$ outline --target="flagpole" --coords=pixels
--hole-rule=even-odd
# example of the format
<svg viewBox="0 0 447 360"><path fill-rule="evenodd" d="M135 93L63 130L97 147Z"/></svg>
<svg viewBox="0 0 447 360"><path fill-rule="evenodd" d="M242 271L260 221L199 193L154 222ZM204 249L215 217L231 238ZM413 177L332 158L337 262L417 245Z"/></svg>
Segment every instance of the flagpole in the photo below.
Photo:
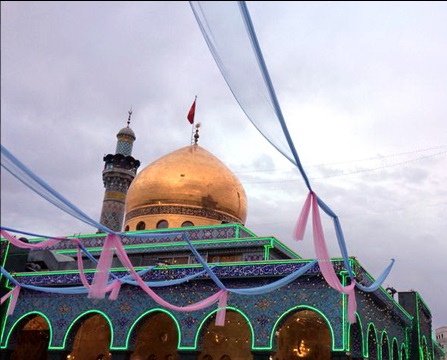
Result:
<svg viewBox="0 0 447 360"><path fill-rule="evenodd" d="M194 143L194 133L195 117L196 106L197 94L193 103L194 109L194 113L193 122L191 124L191 134L190 145L193 145Z"/></svg>
<svg viewBox="0 0 447 360"><path fill-rule="evenodd" d="M191 146L194 142L193 138L194 134L194 123L192 123L191 126L191 135L190 144Z"/></svg>

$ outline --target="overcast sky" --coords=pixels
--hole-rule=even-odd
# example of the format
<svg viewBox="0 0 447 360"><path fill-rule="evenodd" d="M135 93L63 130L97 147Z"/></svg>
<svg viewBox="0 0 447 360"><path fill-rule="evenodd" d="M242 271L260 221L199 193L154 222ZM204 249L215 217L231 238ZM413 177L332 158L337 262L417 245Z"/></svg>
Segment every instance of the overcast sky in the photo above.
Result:
<svg viewBox="0 0 447 360"><path fill-rule="evenodd" d="M397 261L384 285L400 291L417 290L432 311L434 328L447 325L447 105L447 2L247 2L258 38L280 105L298 153L315 192L339 216L350 255L356 257L373 277L378 277L393 257ZM22 2L2 1L1 6L1 143L41 178L94 219L99 220L104 190L102 182L103 155L115 152L117 132L126 125L128 109L133 109L131 126L137 137L132 154L142 162L140 170L161 156L190 143L191 127L185 116L197 94L196 122L202 123L199 144L218 157L238 176L245 188L248 200L248 217L246 226L260 236L273 235L305 258L315 258L310 225L303 242L292 241L293 229L308 191L297 169L260 135L241 110L220 73L203 38L188 2ZM52 236L92 233L96 230L62 212L24 187L1 169L1 226ZM332 224L323 216L326 240L332 256L340 256Z"/></svg>

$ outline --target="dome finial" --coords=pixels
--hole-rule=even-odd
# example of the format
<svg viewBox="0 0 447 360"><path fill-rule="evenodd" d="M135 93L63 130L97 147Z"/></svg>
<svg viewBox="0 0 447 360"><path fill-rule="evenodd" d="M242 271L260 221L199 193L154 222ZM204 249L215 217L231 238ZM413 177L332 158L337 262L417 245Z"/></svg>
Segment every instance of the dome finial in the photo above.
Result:
<svg viewBox="0 0 447 360"><path fill-rule="evenodd" d="M128 114L127 127L129 127L131 119L132 111L132 107L128 112Z"/></svg>
<svg viewBox="0 0 447 360"><path fill-rule="evenodd" d="M194 140L194 145L197 145L198 143L199 135L199 131L200 123L198 123L195 125L196 131L195 129Z"/></svg>

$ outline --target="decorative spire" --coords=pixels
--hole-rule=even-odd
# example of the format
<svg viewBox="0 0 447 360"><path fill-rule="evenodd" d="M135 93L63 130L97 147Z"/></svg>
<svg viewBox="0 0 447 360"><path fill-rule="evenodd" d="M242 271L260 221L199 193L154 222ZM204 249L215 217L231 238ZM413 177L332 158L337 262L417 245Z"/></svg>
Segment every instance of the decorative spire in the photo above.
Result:
<svg viewBox="0 0 447 360"><path fill-rule="evenodd" d="M129 116L128 114L127 127L129 127L131 119L132 111L132 107L128 112Z"/></svg>
<svg viewBox="0 0 447 360"><path fill-rule="evenodd" d="M197 145L198 143L199 135L199 131L200 123L198 123L195 125L196 131L195 129L194 140L194 145Z"/></svg>

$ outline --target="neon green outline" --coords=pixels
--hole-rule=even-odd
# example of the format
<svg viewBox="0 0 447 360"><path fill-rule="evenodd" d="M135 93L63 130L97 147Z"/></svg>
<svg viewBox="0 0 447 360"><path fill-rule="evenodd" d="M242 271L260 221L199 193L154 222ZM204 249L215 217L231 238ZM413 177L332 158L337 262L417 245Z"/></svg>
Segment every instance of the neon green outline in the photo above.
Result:
<svg viewBox="0 0 447 360"><path fill-rule="evenodd" d="M136 234L156 233L160 233L167 232L167 233L174 232L182 232L186 229L180 227L180 228L151 229L149 230L129 231L122 234L125 236ZM237 228L238 227L244 229L246 232L256 238L256 235L241 224L237 224L231 223L233 224L222 224L210 225L194 226L195 230L198 229L211 229L218 228L233 227ZM90 234L83 234L63 237L69 239L94 238L95 237L104 237L107 235L103 233L94 233ZM47 237L38 237L36 238L31 238L27 240L30 242L41 242L48 239ZM5 238L1 238L6 240Z"/></svg>
<svg viewBox="0 0 447 360"><path fill-rule="evenodd" d="M419 347L421 350L423 340L425 340L425 346L427 353L427 357L431 359L432 355L433 355L428 346L427 343L426 335L421 335L420 322L419 305L419 301L425 307L430 314L431 314L431 312L427 305L425 303L422 298L418 292L415 292L416 298L416 309L417 319L418 337Z"/></svg>
<svg viewBox="0 0 447 360"><path fill-rule="evenodd" d="M273 327L272 332L270 335L270 348L258 348L265 350L273 350L273 345L274 335L279 323L284 317L289 316L289 313L294 312L298 312L301 310L305 309L313 311L319 314L326 322L330 330L331 336L331 345L332 351L343 351L335 348L335 341L334 332L331 324L329 320L323 312L311 306L305 305L299 305L294 307L287 310L281 314L275 323Z"/></svg>
<svg viewBox="0 0 447 360"><path fill-rule="evenodd" d="M388 335L386 330L383 330L381 333L381 335L380 358L383 358L383 342L384 338L386 338L388 351L388 355L392 354L391 353L390 348L390 344Z"/></svg>
<svg viewBox="0 0 447 360"><path fill-rule="evenodd" d="M171 247L188 247L188 243L184 241L177 241L173 242L162 242L146 244L128 245L123 245L124 250L145 249L152 249ZM236 241L233 239L222 239L218 240L195 240L190 242L198 248L202 245L213 245L230 244ZM248 238L246 239L237 239L238 243L250 243L262 241L271 241L271 238ZM76 254L78 250L74 248L72 249L67 249L55 250L55 252L62 254ZM88 252L101 252L102 247L98 246L99 247L90 247Z"/></svg>
<svg viewBox="0 0 447 360"><path fill-rule="evenodd" d="M408 350L405 344L401 344L400 350L401 354L401 360L407 360L408 358ZM405 359L404 357L405 355Z"/></svg>
<svg viewBox="0 0 447 360"><path fill-rule="evenodd" d="M89 310L84 312L76 317L71 323L65 332L61 347L55 347L50 349L57 350L65 350L67 338L73 327L82 317L85 317L90 314L98 314L103 316L107 321L109 325L111 335L109 347L110 350L116 350L113 346L114 338L114 331L112 323L108 315L101 311L102 310L98 310L94 309L96 310ZM82 326L82 323L79 325Z"/></svg>
<svg viewBox="0 0 447 360"><path fill-rule="evenodd" d="M384 294L391 300L392 300L395 306L400 309L409 320L412 320L412 315L407 312L383 287L379 287L380 291ZM373 284L375 280L363 267L356 259L351 258L350 260L354 262L353 263L357 264L358 267L362 268L364 275L366 275Z"/></svg>
<svg viewBox="0 0 447 360"><path fill-rule="evenodd" d="M125 347L121 349L128 349L129 345L129 340L132 333L134 329L141 320L143 318L154 312L162 312L170 316L173 320L177 328L178 336L178 342L177 347L180 348L182 335L181 330L181 328L178 321L173 314L166 310L166 309L159 308L155 308L149 310L144 313L141 314L132 324L127 334L125 342Z"/></svg>
<svg viewBox="0 0 447 360"><path fill-rule="evenodd" d="M265 244L264 247L264 261L270 260L269 259L270 253L270 249L274 248L273 247L272 243L268 244Z"/></svg>
<svg viewBox="0 0 447 360"><path fill-rule="evenodd" d="M415 296L416 314L417 332L418 342L418 346L420 357L421 355L421 343L422 343L420 327L419 307L419 303L418 294L419 293L415 292ZM425 358L421 357L419 358L423 359Z"/></svg>
<svg viewBox="0 0 447 360"><path fill-rule="evenodd" d="M48 345L48 349L51 349L51 345L53 340L53 331L51 323L48 317L43 313L39 311L32 311L30 312L25 314L18 318L11 327L5 340L5 344L1 346L2 349L6 349L9 343L10 337L18 324L26 317L28 317L35 314L44 318L46 321L48 325L50 333L50 340Z"/></svg>
<svg viewBox="0 0 447 360"><path fill-rule="evenodd" d="M426 357L424 357L424 350L425 348L426 355L429 359L430 358L430 354L428 350L427 340L426 339L425 335L422 335L421 344L420 343L419 349L420 359L426 359Z"/></svg>
<svg viewBox="0 0 447 360"><path fill-rule="evenodd" d="M218 309L214 309L216 310L211 311L202 321L199 326L195 335L194 342L194 346L192 347L183 347L179 346L177 350L197 350L199 335L201 333L202 329L209 318L218 311L220 310ZM254 344L254 330L251 323L250 319L240 310L234 307L228 306L226 307L227 311L233 311L239 313L246 320L251 332L252 341L251 342L251 349L253 350L255 349Z"/></svg>
<svg viewBox="0 0 447 360"><path fill-rule="evenodd" d="M308 263L313 260L294 259L290 260L283 259L279 260L258 261L248 262L232 262L220 263L216 266L242 266L265 265L283 264L304 263ZM16 278L23 277L57 275L78 274L80 270L72 269L74 270L56 271L39 271L36 276L36 272L15 273ZM162 267L156 267L153 271L170 269L179 268L202 268L202 264L180 264L178 265L167 265ZM127 268L121 267L117 268L111 268L111 271L118 272L127 272ZM84 269L85 273L94 273L97 269ZM134 270L140 270L147 269L147 266L137 266Z"/></svg>
<svg viewBox="0 0 447 360"><path fill-rule="evenodd" d="M4 269L6 262L6 260L8 256L9 250L11 243L4 238L1 238L1 242L5 242L6 243L6 247L5 250L2 255L2 263L1 265ZM0 280L3 278L3 274L0 273ZM3 247L3 244L0 244L0 248Z"/></svg>
<svg viewBox="0 0 447 360"><path fill-rule="evenodd" d="M1 309L2 313L1 312L2 317L1 321L0 340L4 340L4 334L6 327L6 321L8 316L6 315L10 305L11 300L10 296L7 301L9 302L6 306L6 301L1 305ZM2 287L1 282L5 282L4 288L6 292L6 293L12 290L12 288L8 278L0 279L0 287L1 285ZM1 349L1 345L0 343L0 347Z"/></svg>
<svg viewBox="0 0 447 360"><path fill-rule="evenodd" d="M413 316L406 311L382 286L378 289L389 298L393 302L395 307L399 309L410 321L413 319ZM363 267L356 259L352 258L350 258L350 260L363 270L364 275L374 284L375 280Z"/></svg>
<svg viewBox="0 0 447 360"><path fill-rule="evenodd" d="M365 352L363 355L364 358L369 358L369 333L371 328L373 328L373 334L375 338L376 342L376 352L378 357L379 357L378 340L377 334L377 330L373 322L369 322L367 326L368 330L367 329L366 344Z"/></svg>
<svg viewBox="0 0 447 360"><path fill-rule="evenodd" d="M358 324L360 328L361 340L361 346L362 346L361 350L361 354L364 354L365 340L364 334L363 331L363 324L360 317L359 313L356 311L357 324ZM348 324L348 329L347 333L348 337L347 342L347 348L346 346L347 351L351 351L351 326L352 328L353 324Z"/></svg>
<svg viewBox="0 0 447 360"><path fill-rule="evenodd" d="M399 349L398 341L397 341L396 337L393 337L391 348L392 350L391 355L391 359L394 359L394 354L395 350L394 345L396 345L397 353L398 360L400 358Z"/></svg>
<svg viewBox="0 0 447 360"><path fill-rule="evenodd" d="M347 321L346 320L348 314L347 297L348 295L343 292L341 293L342 301L342 342L344 349L341 350L343 350L349 348L349 344L346 344L347 334L346 334L349 322ZM346 285L346 281L350 274L346 271L341 271L340 274L342 278L342 287L344 288ZM355 297L355 293L354 291L354 295Z"/></svg>

